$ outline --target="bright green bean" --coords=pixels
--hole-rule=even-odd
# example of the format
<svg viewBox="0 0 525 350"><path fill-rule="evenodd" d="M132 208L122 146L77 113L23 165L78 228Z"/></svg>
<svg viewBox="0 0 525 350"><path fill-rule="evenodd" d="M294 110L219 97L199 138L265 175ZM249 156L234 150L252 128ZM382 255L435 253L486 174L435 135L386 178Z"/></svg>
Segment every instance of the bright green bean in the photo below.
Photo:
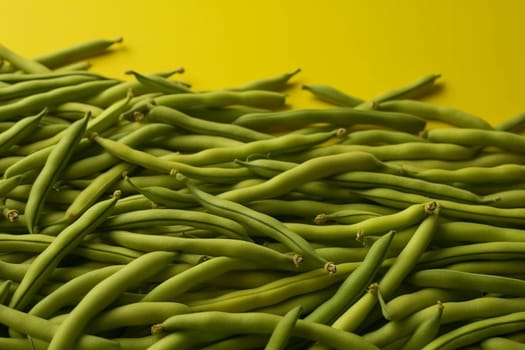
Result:
<svg viewBox="0 0 525 350"><path fill-rule="evenodd" d="M493 293L512 296L525 296L525 281L518 279L507 277L492 275L467 272L447 269L431 269L427 270L421 270L414 273L408 278L408 282L416 286L422 287L450 288L455 289L460 288L464 290L474 290L486 293Z"/></svg>
<svg viewBox="0 0 525 350"><path fill-rule="evenodd" d="M481 341L481 350L497 350L501 349L512 350L525 350L525 344L517 341L505 338L501 336L502 337L492 337Z"/></svg>
<svg viewBox="0 0 525 350"><path fill-rule="evenodd" d="M179 109L192 107L222 107L234 105L238 105L261 108L276 108L283 107L286 99L285 95L280 93L261 90L236 91L216 90L218 91L205 92L190 94L170 94L161 96L154 99L154 104Z"/></svg>
<svg viewBox="0 0 525 350"><path fill-rule="evenodd" d="M505 131L495 130L487 130L468 128L461 129L453 128L447 128L445 129L433 129L428 132L427 137L430 142L439 143L451 143L466 146L496 147L503 150L518 153L524 153L525 147L525 137L520 135Z"/></svg>
<svg viewBox="0 0 525 350"><path fill-rule="evenodd" d="M136 80L151 92L161 92L165 94L188 93L193 92L188 87L176 81L170 80L166 78L160 76L152 75L147 76L139 73L133 70L129 70L125 72L128 74L133 75Z"/></svg>
<svg viewBox="0 0 525 350"><path fill-rule="evenodd" d="M72 348L78 341L88 323L107 306L111 304L121 293L134 287L147 280L166 267L174 259L174 253L159 251L142 255L93 287L72 310L65 319L58 327L49 345L49 350L59 350Z"/></svg>
<svg viewBox="0 0 525 350"><path fill-rule="evenodd" d="M336 107L328 109L298 109L265 113L244 114L233 122L237 125L255 129L261 129L275 127L277 124L279 128L290 129L295 129L307 126L316 123L325 123L336 126L346 128L357 125L373 125L386 128L413 133L417 133L424 129L426 124L424 120L414 116L406 114L368 110L362 110L346 107Z"/></svg>
<svg viewBox="0 0 525 350"><path fill-rule="evenodd" d="M255 211L239 203L234 202L230 200L214 196L200 190L192 184L183 176L178 176L185 184L201 205L216 213L238 221L250 228L258 232L263 233L271 238L283 243L296 253L301 255L306 260L306 265L310 266L319 265L324 265L325 269L332 274L336 271L335 264L329 262L319 256L306 240L296 233L290 230L279 221L274 218Z"/></svg>
<svg viewBox="0 0 525 350"><path fill-rule="evenodd" d="M34 60L29 59L21 55L7 47L3 45L0 45L0 58L4 59L10 63L14 67L23 71L27 73L45 73L50 71L50 69L44 65Z"/></svg>
<svg viewBox="0 0 525 350"><path fill-rule="evenodd" d="M46 160L44 166L32 185L24 214L26 218L29 232L34 233L37 229L38 221L40 213L54 183L59 177L61 172L65 167L72 155L80 140L84 135L89 115L83 119L72 124L65 133L64 136L53 148Z"/></svg>
<svg viewBox="0 0 525 350"><path fill-rule="evenodd" d="M268 134L262 133L237 125L203 120L189 116L175 109L165 106L160 105L156 106L152 106L147 113L146 118L151 121L169 124L190 131L208 135L212 135L228 137L243 142L270 139L273 137Z"/></svg>
<svg viewBox="0 0 525 350"><path fill-rule="evenodd" d="M320 100L328 103L333 105L347 107L354 107L364 102L364 100L349 95L331 86L326 85L314 84L309 84L307 85L303 85L301 89L308 91L313 94L313 96Z"/></svg>
<svg viewBox="0 0 525 350"><path fill-rule="evenodd" d="M33 116L27 117L20 120L7 130L0 133L0 153L5 154L13 146L17 144L21 141L25 139L32 133L36 130L43 117L48 113L46 108L39 113Z"/></svg>
<svg viewBox="0 0 525 350"><path fill-rule="evenodd" d="M240 86L230 88L226 88L225 90L234 91L265 90L266 91L280 91L286 88L290 79L299 73L302 69L296 69L294 71L275 76L257 80Z"/></svg>
<svg viewBox="0 0 525 350"><path fill-rule="evenodd" d="M291 310L283 316L283 317L277 324L272 332L269 340L264 349L265 350L284 350L296 325L297 321L301 315L302 307L299 306Z"/></svg>
<svg viewBox="0 0 525 350"><path fill-rule="evenodd" d="M169 251L177 251L202 255L217 256L225 256L239 258L271 268L293 271L298 271L293 262L293 256L277 252L272 249L250 242L238 240L233 240L225 238L188 238L169 236L150 235L120 231L111 231L106 234L110 240L125 247L145 252L158 250L162 248Z"/></svg>
<svg viewBox="0 0 525 350"><path fill-rule="evenodd" d="M52 90L32 95L18 100L12 103L0 106L0 120L14 120L19 119L23 116L28 114L37 112L46 107L56 106L65 102L72 101L76 99L83 99L117 83L113 80L98 80L96 81L90 81L76 85L57 88Z"/></svg>
<svg viewBox="0 0 525 350"><path fill-rule="evenodd" d="M403 346L401 350L420 350L437 336L440 327L440 323L443 311L443 306L440 301L438 303L437 312L430 318L421 323Z"/></svg>
<svg viewBox="0 0 525 350"><path fill-rule="evenodd" d="M415 135L405 132L392 130L372 129L368 129L364 130L357 130L347 134L346 138L341 144L358 145L380 145L397 144L409 142L427 142L427 140L417 135Z"/></svg>
<svg viewBox="0 0 525 350"><path fill-rule="evenodd" d="M486 129L488 130L492 129L492 126L484 120L478 117L457 109L434 105L425 102L412 100L396 100L392 101L384 102L375 105L376 109L394 112L411 114L427 120L433 120L443 122L457 127L466 128Z"/></svg>
<svg viewBox="0 0 525 350"><path fill-rule="evenodd" d="M98 203L85 212L78 220L74 222L61 232L49 245L46 249L35 258L20 284L14 293L9 305L11 307L23 310L29 308L38 289L43 285L60 261L78 245L86 234L95 229L105 218L110 212L115 203L119 197L118 193L112 198L102 202Z"/></svg>

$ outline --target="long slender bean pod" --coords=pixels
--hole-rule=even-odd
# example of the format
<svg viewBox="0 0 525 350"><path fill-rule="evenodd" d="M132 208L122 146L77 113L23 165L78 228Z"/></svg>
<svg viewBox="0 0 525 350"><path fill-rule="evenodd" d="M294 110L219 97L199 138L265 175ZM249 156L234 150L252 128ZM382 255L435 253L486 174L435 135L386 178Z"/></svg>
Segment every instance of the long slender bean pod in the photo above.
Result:
<svg viewBox="0 0 525 350"><path fill-rule="evenodd" d="M196 93L192 94L170 94L161 96L154 99L155 104L178 109L190 107L223 107L233 105L241 105L250 107L269 108L274 108L283 107L286 99L284 94L261 90L239 91L234 91L216 90L216 91Z"/></svg>
<svg viewBox="0 0 525 350"><path fill-rule="evenodd" d="M320 100L337 106L350 107L354 107L364 102L362 99L349 95L342 91L331 86L318 84L307 84L302 86L302 89L307 91L311 93L316 98Z"/></svg>
<svg viewBox="0 0 525 350"><path fill-rule="evenodd" d="M53 185L68 162L80 140L84 135L89 115L82 120L76 122L70 126L64 136L49 154L43 168L31 188L25 211L25 215L27 222L29 232L34 233L37 228L40 212Z"/></svg>
<svg viewBox="0 0 525 350"><path fill-rule="evenodd" d="M48 278L60 261L78 245L86 234L95 229L109 214L112 208L120 196L115 194L112 198L96 204L84 213L78 220L74 222L61 232L49 245L44 251L35 258L20 284L14 293L9 305L14 308L23 310L28 309L33 301L34 296L38 290Z"/></svg>
<svg viewBox="0 0 525 350"><path fill-rule="evenodd" d="M50 71L50 69L44 65L34 60L25 57L12 50L4 45L0 45L0 58L4 59L10 63L14 67L23 71L27 73L45 73Z"/></svg>
<svg viewBox="0 0 525 350"><path fill-rule="evenodd" d="M108 305L112 303L121 293L138 285L162 270L173 260L175 254L167 252L159 251L146 254L136 259L95 286L82 299L73 309L62 323L58 327L49 345L49 350L59 350L72 348L78 341L88 323Z"/></svg>
<svg viewBox="0 0 525 350"><path fill-rule="evenodd" d="M402 350L417 350L421 349L431 341L435 338L439 331L441 318L442 316L444 306L439 301L437 311L431 318L421 323L410 337L407 342L403 345Z"/></svg>
<svg viewBox="0 0 525 350"><path fill-rule="evenodd" d="M265 90L270 91L282 91L288 84L290 79L299 73L302 69L297 69L293 71L285 73L275 76L261 79L239 86L230 88L226 88L225 90L234 91Z"/></svg>
<svg viewBox="0 0 525 350"><path fill-rule="evenodd" d="M283 316L283 317L277 324L272 332L269 340L264 349L267 350L284 350L289 340L297 322L300 316L302 308L300 306L291 310Z"/></svg>

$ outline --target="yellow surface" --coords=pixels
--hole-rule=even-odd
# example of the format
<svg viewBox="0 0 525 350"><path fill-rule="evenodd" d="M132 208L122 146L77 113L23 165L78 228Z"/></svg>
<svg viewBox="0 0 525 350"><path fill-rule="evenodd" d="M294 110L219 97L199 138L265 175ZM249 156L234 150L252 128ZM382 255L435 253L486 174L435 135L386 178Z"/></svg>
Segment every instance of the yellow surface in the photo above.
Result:
<svg viewBox="0 0 525 350"><path fill-rule="evenodd" d="M1 43L29 57L93 38L124 37L124 44L114 54L93 60L93 70L122 78L124 71L131 68L141 72L163 71L182 66L186 68L185 79L199 89L217 88L234 85L300 68L303 72L294 80L299 85L289 93L292 106L316 106L309 94L298 89L301 83L329 84L353 95L368 98L430 73L442 73L443 90L428 99L434 103L462 109L485 118L494 124L525 110L524 88L525 74L525 41L523 37L523 19L525 0L361 0L290 1L282 0L250 1L216 0L151 0L147 1L101 0L82 1L38 0L17 0L2 4Z"/></svg>

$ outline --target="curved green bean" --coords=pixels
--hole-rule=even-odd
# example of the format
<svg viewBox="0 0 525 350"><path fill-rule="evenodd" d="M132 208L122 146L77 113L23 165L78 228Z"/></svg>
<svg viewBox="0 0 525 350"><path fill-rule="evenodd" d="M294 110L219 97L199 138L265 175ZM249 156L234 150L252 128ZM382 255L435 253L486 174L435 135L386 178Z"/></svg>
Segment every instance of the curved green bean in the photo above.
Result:
<svg viewBox="0 0 525 350"><path fill-rule="evenodd" d="M300 316L302 311L302 307L298 306L286 313L283 317L277 324L272 332L269 340L264 349L265 350L284 350L289 340L298 320Z"/></svg>

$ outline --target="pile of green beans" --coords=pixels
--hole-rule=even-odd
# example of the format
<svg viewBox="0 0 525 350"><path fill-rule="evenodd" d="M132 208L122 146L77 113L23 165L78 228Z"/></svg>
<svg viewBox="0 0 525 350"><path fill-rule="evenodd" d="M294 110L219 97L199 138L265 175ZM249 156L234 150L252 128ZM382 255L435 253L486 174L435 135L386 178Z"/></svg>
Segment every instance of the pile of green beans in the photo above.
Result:
<svg viewBox="0 0 525 350"><path fill-rule="evenodd" d="M0 311L0 349L33 350L302 349L525 349L525 142L523 113L497 125L464 111L427 102L424 98L437 90L440 74L423 76L369 98L358 97L319 81L306 84L295 92L300 69L220 89L202 90L181 79L183 67L152 73L127 70L125 80L91 72L88 58L111 52L123 44L118 40L92 40L30 58L0 45ZM297 92L318 101L322 108L303 108L287 105L287 95Z"/></svg>

